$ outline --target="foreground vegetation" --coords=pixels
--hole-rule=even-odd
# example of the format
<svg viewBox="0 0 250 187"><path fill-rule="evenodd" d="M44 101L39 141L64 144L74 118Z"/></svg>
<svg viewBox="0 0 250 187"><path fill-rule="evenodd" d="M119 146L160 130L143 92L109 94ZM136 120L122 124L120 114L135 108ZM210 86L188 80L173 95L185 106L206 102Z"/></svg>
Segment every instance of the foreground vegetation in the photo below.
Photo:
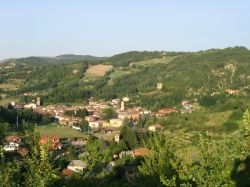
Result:
<svg viewBox="0 0 250 187"><path fill-rule="evenodd" d="M250 183L249 173L250 135L249 137L250 115L248 109L243 116L243 121L244 129L235 134L231 135L212 136L207 133L197 134L197 138L192 138L182 131L174 131L174 133L161 133L151 134L144 143L144 146L150 150L150 154L142 158L133 158L128 156L118 160L112 172L108 172L103 169L112 159L112 154L116 152L125 142L123 140L131 141L132 136L124 136L122 141L118 144L105 142L97 139L89 138L84 150L90 154L86 154L81 159L87 163L88 170L81 174L74 173L71 177L64 178L61 174L62 169L70 157L74 157L74 153L58 160L53 156L57 153L50 150L48 145L39 145L39 135L31 129L22 133L30 152L22 158L18 160L12 160L5 155L1 148L0 169L0 176L1 186L246 186ZM128 181L125 177L125 169L132 166L136 169ZM196 150L196 154L188 158L188 147L195 146ZM3 128L1 128L1 141L4 139L4 133ZM125 126L122 128L130 128Z"/></svg>

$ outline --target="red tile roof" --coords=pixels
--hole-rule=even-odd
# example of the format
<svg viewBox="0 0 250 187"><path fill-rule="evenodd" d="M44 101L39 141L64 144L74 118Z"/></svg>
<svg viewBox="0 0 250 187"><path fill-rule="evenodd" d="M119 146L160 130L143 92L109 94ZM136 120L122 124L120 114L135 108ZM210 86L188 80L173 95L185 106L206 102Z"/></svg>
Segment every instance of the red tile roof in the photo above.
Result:
<svg viewBox="0 0 250 187"><path fill-rule="evenodd" d="M73 171L69 169L63 169L62 174L64 176L71 176L73 173Z"/></svg>
<svg viewBox="0 0 250 187"><path fill-rule="evenodd" d="M139 149L134 149L133 152L133 156L137 157L138 156L145 156L149 154L150 152L151 151L145 148L137 148Z"/></svg>
<svg viewBox="0 0 250 187"><path fill-rule="evenodd" d="M60 137L59 135L55 134L53 134L53 136L52 134L50 138L55 141L59 141Z"/></svg>
<svg viewBox="0 0 250 187"><path fill-rule="evenodd" d="M9 135L11 136L7 136L5 139L5 140L10 142L11 141L15 141L13 142L17 141L20 141L21 139L22 138L16 135Z"/></svg>
<svg viewBox="0 0 250 187"><path fill-rule="evenodd" d="M168 108L162 108L164 109L160 109L159 112L163 114L168 114L178 112L176 109Z"/></svg>

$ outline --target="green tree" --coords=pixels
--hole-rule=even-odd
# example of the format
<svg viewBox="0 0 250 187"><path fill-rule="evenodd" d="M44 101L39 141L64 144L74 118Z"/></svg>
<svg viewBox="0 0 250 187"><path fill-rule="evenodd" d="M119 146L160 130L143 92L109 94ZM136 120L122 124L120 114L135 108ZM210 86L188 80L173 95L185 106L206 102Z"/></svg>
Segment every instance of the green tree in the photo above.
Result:
<svg viewBox="0 0 250 187"><path fill-rule="evenodd" d="M108 109L104 109L102 112L102 116L104 120L109 120L113 118L117 117L117 113L115 112L113 108L106 108Z"/></svg>
<svg viewBox="0 0 250 187"><path fill-rule="evenodd" d="M9 124L4 123L0 123L0 145L2 143L5 137L8 125Z"/></svg>
<svg viewBox="0 0 250 187"><path fill-rule="evenodd" d="M81 130L84 132L88 132L89 130L89 125L88 121L84 120L80 123Z"/></svg>

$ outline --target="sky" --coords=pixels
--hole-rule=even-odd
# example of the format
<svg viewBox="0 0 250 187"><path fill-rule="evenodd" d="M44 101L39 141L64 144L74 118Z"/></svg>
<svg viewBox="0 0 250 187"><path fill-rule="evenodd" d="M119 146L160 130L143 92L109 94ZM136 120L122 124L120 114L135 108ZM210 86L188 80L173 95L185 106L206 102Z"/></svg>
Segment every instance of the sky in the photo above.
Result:
<svg viewBox="0 0 250 187"><path fill-rule="evenodd" d="M212 48L223 48L237 46L243 46L250 48L250 0L104 0L4 0L0 0L0 60L8 58L24 57L29 56L54 56L64 54L74 54L104 56L110 56L119 53L133 50L184 51L197 51Z"/></svg>

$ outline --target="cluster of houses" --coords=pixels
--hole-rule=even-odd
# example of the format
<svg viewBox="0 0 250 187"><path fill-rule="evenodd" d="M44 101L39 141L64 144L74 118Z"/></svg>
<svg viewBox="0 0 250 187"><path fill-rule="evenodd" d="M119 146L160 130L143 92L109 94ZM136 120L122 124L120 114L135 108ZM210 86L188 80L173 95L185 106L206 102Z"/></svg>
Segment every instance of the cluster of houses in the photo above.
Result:
<svg viewBox="0 0 250 187"><path fill-rule="evenodd" d="M37 101L25 105L22 107L33 109L33 111L38 113L44 115L50 116L56 118L60 124L65 126L69 126L76 130L81 130L80 124L83 120L87 121L90 128L95 131L101 129L109 132L122 126L125 119L136 122L141 117L145 115L152 115L158 117L163 117L173 113L192 113L193 109L193 105L188 101L183 101L181 104L182 107L179 111L175 108L162 108L156 112L152 112L149 110L139 107L130 108L126 108L125 105L129 100L128 96L121 99L113 99L110 101L106 101L102 100L96 101L91 98L89 101L87 106L83 106L75 105L71 106L61 105L56 105L40 106L40 98L37 98ZM112 108L117 113L117 117L106 121L102 118L102 114L103 110L108 108ZM65 111L75 111L75 114L79 110L85 109L87 110L88 114L84 119L80 117L71 116L65 115ZM147 129L151 131L155 131L162 128L156 123ZM13 104L13 106L18 106L17 104Z"/></svg>
<svg viewBox="0 0 250 187"><path fill-rule="evenodd" d="M115 131L113 140L118 143L120 139L119 129L123 124L124 120L128 119L136 124L137 120L146 115L153 115L157 117L163 117L173 113L180 113L192 112L193 108L192 104L188 101L181 102L182 108L180 111L175 108L163 108L155 112L139 107L130 108L126 108L125 105L130 99L126 97L122 99L114 99L108 102L101 100L98 101L90 100L87 106L72 106L56 105L40 106L39 102L35 103L31 103L24 108L32 108L34 112L35 112L57 118L59 123L65 126L69 126L77 130L80 130L79 124L84 120L88 122L89 126L92 130L99 129L109 132ZM42 145L49 143L49 148L52 150L58 150L62 154L67 154L68 146L73 146L81 149L86 144L86 140L82 139L76 139L64 141L57 135L41 135L39 142ZM87 165L80 157L81 154L85 154L84 150L80 150L79 160L71 160L69 165L61 173L66 177L76 173L82 174L87 169ZM6 144L4 148L5 151L18 151L23 154L27 154L28 150L21 146L22 142L21 137L16 136L6 138ZM126 156L132 156L133 158L140 157L144 157L152 152L146 148L138 148L130 151L122 151L113 155L113 160L117 160ZM107 121L103 119L102 115L103 109L112 108L117 113L117 117ZM86 108L88 115L84 118L64 115L66 111L77 111ZM159 124L154 124L146 128L149 131L154 132L163 130L163 126ZM126 169L126 178L133 176L136 170L130 167ZM115 165L115 161L111 161L104 169L108 172L113 170L112 169Z"/></svg>

